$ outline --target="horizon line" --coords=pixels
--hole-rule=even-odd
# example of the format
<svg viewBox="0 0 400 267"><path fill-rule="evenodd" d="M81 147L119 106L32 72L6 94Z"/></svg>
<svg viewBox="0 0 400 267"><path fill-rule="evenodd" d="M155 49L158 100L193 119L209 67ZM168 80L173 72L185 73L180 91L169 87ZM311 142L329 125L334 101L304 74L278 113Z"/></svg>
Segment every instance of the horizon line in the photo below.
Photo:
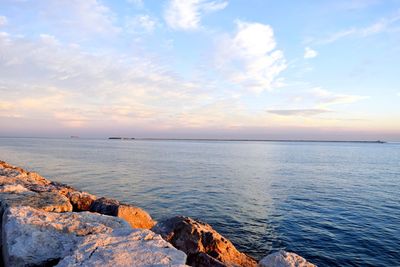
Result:
<svg viewBox="0 0 400 267"><path fill-rule="evenodd" d="M173 138L151 137L124 137L120 136L100 137L87 137L73 136L57 137L35 136L0 136L0 138L21 138L44 139L86 139L109 140L113 140L132 141L136 140L141 141L158 141L156 140L163 141L215 141L238 142L315 142L338 143L378 143L382 144L390 142L400 142L400 141L396 141L377 140L334 140L326 139L328 140L318 139L262 139L240 138Z"/></svg>

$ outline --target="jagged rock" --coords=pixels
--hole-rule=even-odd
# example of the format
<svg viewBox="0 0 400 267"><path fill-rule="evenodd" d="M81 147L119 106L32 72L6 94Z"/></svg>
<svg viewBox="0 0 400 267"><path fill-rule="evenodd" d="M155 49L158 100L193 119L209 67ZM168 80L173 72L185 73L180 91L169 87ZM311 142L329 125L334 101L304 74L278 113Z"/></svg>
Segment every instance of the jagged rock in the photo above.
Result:
<svg viewBox="0 0 400 267"><path fill-rule="evenodd" d="M29 207L11 207L5 211L3 218L3 227L2 231L3 241L3 253L4 261L6 266L40 266L51 263L53 264L62 258L72 254L78 243L87 235L102 233L110 233L115 229L131 231L130 226L123 220L119 218L86 212L76 213L58 213L46 212Z"/></svg>
<svg viewBox="0 0 400 267"><path fill-rule="evenodd" d="M3 161L0 161L0 184L18 184L27 185L31 184L44 185L50 184L51 182L38 174L34 172L28 172L19 167L16 167L9 164Z"/></svg>
<svg viewBox="0 0 400 267"><path fill-rule="evenodd" d="M183 252L176 249L159 236L148 230L144 229L132 229L130 235L120 234L116 231L111 235L101 234L88 236L84 238L73 255L65 257L56 267L88 266L108 266L112 267L125 266L134 266L138 267L143 266L185 266L186 256Z"/></svg>
<svg viewBox="0 0 400 267"><path fill-rule="evenodd" d="M306 260L300 256L294 253L288 252L281 250L281 251L273 253L263 258L259 263L259 267L315 267L317 266L311 263L310 263Z"/></svg>
<svg viewBox="0 0 400 267"><path fill-rule="evenodd" d="M204 255L198 253L204 253L214 258L227 266L257 266L256 261L243 253L240 253L229 240L225 238L215 231L210 225L187 217L178 216L157 223L152 229L156 233L160 234L163 238L171 243L176 248L185 252L188 256L188 264L196 266L196 262L201 262L205 260ZM196 255L200 255L203 259L198 259ZM211 265L215 267L220 265Z"/></svg>
<svg viewBox="0 0 400 267"><path fill-rule="evenodd" d="M28 189L19 184L5 184L0 186L0 193L20 193L29 191Z"/></svg>
<svg viewBox="0 0 400 267"><path fill-rule="evenodd" d="M143 210L137 207L120 203L119 201L102 197L103 198L96 199L92 204L89 211L96 212L102 214L108 215L115 216L125 219L133 228L140 228L149 229L155 225L155 223L149 214Z"/></svg>
<svg viewBox="0 0 400 267"><path fill-rule="evenodd" d="M67 196L68 193L76 191L74 188L69 186L62 183L52 181L47 184L25 184L25 188L26 187L30 190L36 192L56 192L65 196Z"/></svg>
<svg viewBox="0 0 400 267"><path fill-rule="evenodd" d="M70 192L68 192L66 196L68 197L75 211L89 211L91 206L96 199L96 196L90 194L86 192L74 191Z"/></svg>
<svg viewBox="0 0 400 267"><path fill-rule="evenodd" d="M32 207L46 211L61 212L65 212L72 211L72 206L67 197L54 192L46 192L38 193L30 191L25 191L19 192L19 191L12 193L11 192L5 193L0 193L0 215L8 207L23 206L27 206Z"/></svg>
<svg viewBox="0 0 400 267"><path fill-rule="evenodd" d="M0 161L0 176L15 177L19 175L20 175L25 172L22 168L13 166L3 161Z"/></svg>

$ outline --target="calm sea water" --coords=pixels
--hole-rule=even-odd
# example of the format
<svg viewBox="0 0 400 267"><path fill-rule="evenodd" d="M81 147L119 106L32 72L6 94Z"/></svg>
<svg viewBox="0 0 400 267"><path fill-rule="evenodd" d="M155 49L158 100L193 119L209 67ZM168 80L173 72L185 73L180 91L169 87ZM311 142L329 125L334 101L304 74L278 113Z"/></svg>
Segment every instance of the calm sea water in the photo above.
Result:
<svg viewBox="0 0 400 267"><path fill-rule="evenodd" d="M111 197L143 207L156 219L178 215L192 216L207 222L228 238L240 249L259 259L268 253L281 249L292 251L321 266L400 266L400 144L320 143L169 141L139 141L63 139L0 138L0 159L36 171L50 179L63 182L95 194Z"/></svg>

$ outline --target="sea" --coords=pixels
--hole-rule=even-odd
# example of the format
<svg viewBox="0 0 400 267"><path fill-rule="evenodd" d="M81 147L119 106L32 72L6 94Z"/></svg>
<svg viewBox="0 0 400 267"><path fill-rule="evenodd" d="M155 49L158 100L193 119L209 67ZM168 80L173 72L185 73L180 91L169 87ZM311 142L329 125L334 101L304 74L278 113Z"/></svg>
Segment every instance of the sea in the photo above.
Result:
<svg viewBox="0 0 400 267"><path fill-rule="evenodd" d="M208 223L215 229L233 242L238 249L258 259L281 249L297 253L318 266L400 266L400 143L312 142L218 141L194 140L118 140L94 139L0 138L0 159L38 173L52 180L62 182L97 195L111 197L143 208L157 220L178 215L189 216Z"/></svg>

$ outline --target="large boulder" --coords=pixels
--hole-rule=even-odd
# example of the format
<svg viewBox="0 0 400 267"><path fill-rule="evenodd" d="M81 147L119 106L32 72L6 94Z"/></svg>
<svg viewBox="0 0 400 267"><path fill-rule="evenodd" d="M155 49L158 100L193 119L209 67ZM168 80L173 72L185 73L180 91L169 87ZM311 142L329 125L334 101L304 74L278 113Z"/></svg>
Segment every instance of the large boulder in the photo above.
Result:
<svg viewBox="0 0 400 267"><path fill-rule="evenodd" d="M28 172L23 169L22 168L13 166L3 161L0 161L0 185L7 184L11 184L34 185L47 185L51 183L51 182L38 174L34 172Z"/></svg>
<svg viewBox="0 0 400 267"><path fill-rule="evenodd" d="M102 197L103 198L96 199L92 204L89 211L96 212L102 214L108 215L115 216L125 219L133 228L138 228L149 229L153 227L155 223L149 214L143 210L137 207L130 205L123 204L116 200Z"/></svg>
<svg viewBox="0 0 400 267"><path fill-rule="evenodd" d="M263 258L259 263L259 267L316 267L316 265L312 264L302 257L294 253L288 252L281 250L281 251L273 253Z"/></svg>
<svg viewBox="0 0 400 267"><path fill-rule="evenodd" d="M2 187L4 192L0 192L0 216L4 210L9 207L22 206L27 206L36 208L44 211L61 212L65 212L72 211L72 206L68 198L60 194L53 192L45 192L39 193L26 190L21 186L15 185L16 186L8 185Z"/></svg>
<svg viewBox="0 0 400 267"><path fill-rule="evenodd" d="M111 235L103 234L87 236L83 240L73 254L64 258L57 266L60 267L86 266L107 266L111 267L134 266L138 267L145 266L185 266L186 256L183 252L176 249L170 244L157 235L150 231L145 229L132 229L130 235L120 234L116 231Z"/></svg>
<svg viewBox="0 0 400 267"><path fill-rule="evenodd" d="M46 212L29 207L10 207L5 212L3 216L3 226L2 230L3 242L3 252L4 262L6 266L42 266L48 264L53 265L63 258L72 254L76 247L82 240L85 236L100 233L105 234L113 232L115 229L131 231L131 227L122 219L115 217L101 215L88 212L74 213L69 212L61 213Z"/></svg>
<svg viewBox="0 0 400 267"><path fill-rule="evenodd" d="M0 160L0 192L12 191L17 194L17 191L12 187L17 187L23 191L22 187L30 191L39 193L52 192L60 194L67 197L71 202L74 211L88 211L91 205L96 198L95 196L85 192L78 191L72 187L62 183L50 181L36 173L32 172L28 172L21 168L13 166ZM6 187L3 191L1 191L1 187Z"/></svg>
<svg viewBox="0 0 400 267"><path fill-rule="evenodd" d="M72 192L68 192L66 196L68 197L70 201L73 206L74 211L89 211L93 203L97 198L97 197L93 195L86 192L76 191L70 191Z"/></svg>
<svg viewBox="0 0 400 267"><path fill-rule="evenodd" d="M222 236L211 227L210 225L187 217L178 216L157 223L152 229L156 233L160 234L165 239L178 249L183 251L188 255L188 259L187 263L193 266L221 266L222 263L225 266L257 266L256 261L243 253L239 252L231 242ZM212 260L209 256L213 258Z"/></svg>

